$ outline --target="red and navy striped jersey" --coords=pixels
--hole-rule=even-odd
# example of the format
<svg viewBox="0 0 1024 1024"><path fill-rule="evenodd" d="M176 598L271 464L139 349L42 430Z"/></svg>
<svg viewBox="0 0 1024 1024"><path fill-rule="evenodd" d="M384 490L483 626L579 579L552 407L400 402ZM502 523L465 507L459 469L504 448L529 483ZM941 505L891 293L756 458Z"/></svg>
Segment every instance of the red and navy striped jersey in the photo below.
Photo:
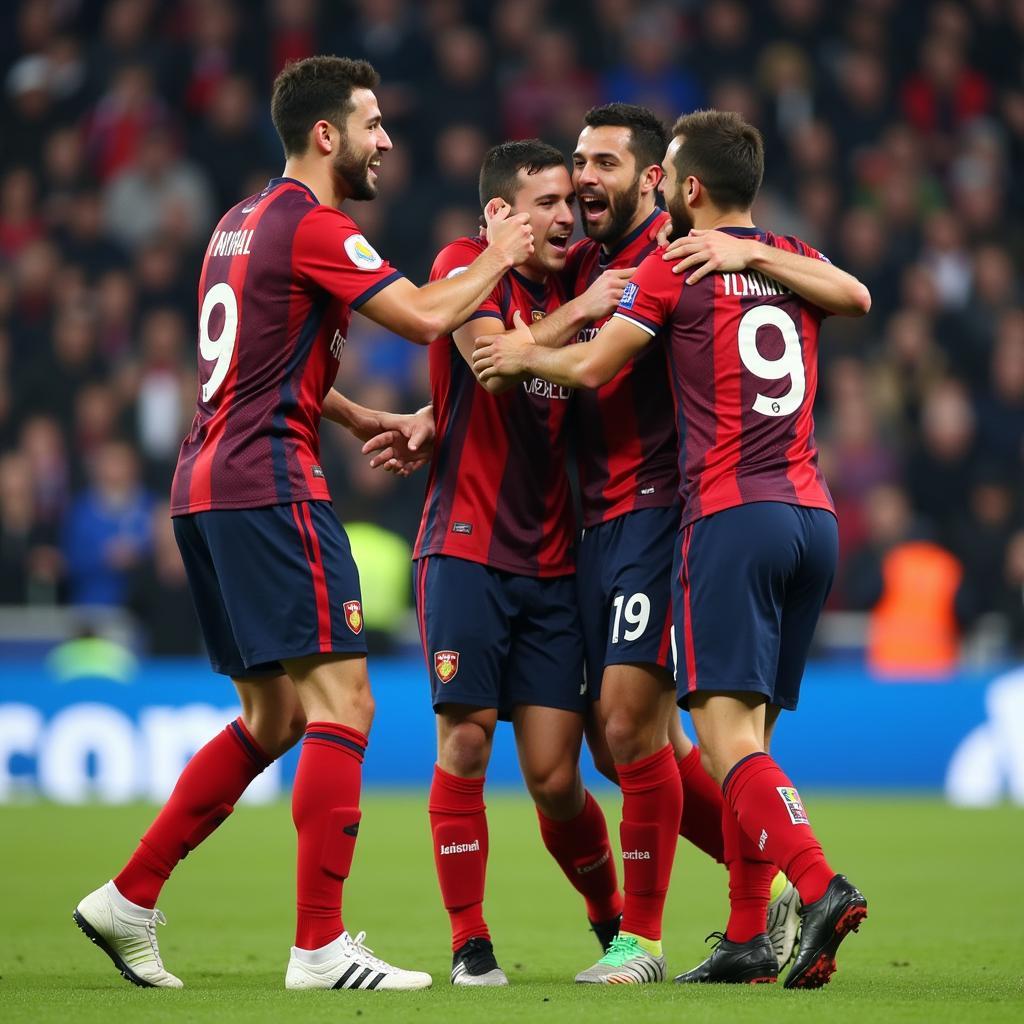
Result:
<svg viewBox="0 0 1024 1024"><path fill-rule="evenodd" d="M259 507L331 497L319 461L319 430L323 400L335 379L352 311L401 275L373 250L349 215L319 203L313 193L296 179L276 178L260 193L243 201L224 214L206 249L199 285L198 364L200 382L196 415L181 448L171 491L171 514L184 514L206 510Z"/></svg>
<svg viewBox="0 0 1024 1024"><path fill-rule="evenodd" d="M680 494L683 504L682 525L721 510L750 502L776 501L834 511L832 500L818 465L812 413L816 390L818 333L824 312L765 275L749 270L739 273L712 273L690 286L657 252L646 258L628 285L616 314L656 337L661 334L668 346L679 443ZM729 234L749 236L781 249L821 259L820 253L793 237L779 237L753 228L726 228Z"/></svg>
<svg viewBox="0 0 1024 1024"><path fill-rule="evenodd" d="M450 335L434 340L429 349L430 378L436 429L435 451L430 469L421 524L414 557L438 554L458 557L516 574L543 577L563 576L574 572L574 522L565 463L567 414L572 391L534 377L494 396L481 387ZM538 285L513 270L508 272L471 318L494 318L493 334L513 326L513 313L518 310L526 323L540 319L566 301L563 288L553 277ZM436 258L431 273L431 281L453 276L468 266L487 246L482 239L465 238L448 245Z"/></svg>
<svg viewBox="0 0 1024 1024"><path fill-rule="evenodd" d="M577 443L576 448L584 528L588 528L638 509L670 506L676 502L678 489L677 442L665 349L662 344L652 344L627 363L611 381L596 390L581 390L576 393L574 415ZM572 247L567 264L568 278L573 296L581 295L605 270L636 267L657 245L650 237L669 215L657 209L638 228L607 253L594 241L586 238ZM607 318L586 326L577 336L578 342L591 342Z"/></svg>

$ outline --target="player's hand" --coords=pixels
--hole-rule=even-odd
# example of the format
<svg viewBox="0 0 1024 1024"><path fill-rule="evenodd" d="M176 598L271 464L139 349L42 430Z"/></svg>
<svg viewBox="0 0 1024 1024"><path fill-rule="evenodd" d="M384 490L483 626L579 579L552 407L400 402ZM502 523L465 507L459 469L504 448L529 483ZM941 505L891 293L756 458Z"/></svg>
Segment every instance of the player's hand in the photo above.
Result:
<svg viewBox="0 0 1024 1024"><path fill-rule="evenodd" d="M534 251L534 237L528 214L512 214L510 204L499 198L492 198L487 204L484 211L486 226L486 235L489 246L504 255L509 266L516 266L524 262Z"/></svg>
<svg viewBox="0 0 1024 1024"><path fill-rule="evenodd" d="M666 218L660 226L656 224L652 226L648 233L648 240L656 242L658 247L665 247L668 243L673 231L673 227L671 218Z"/></svg>
<svg viewBox="0 0 1024 1024"><path fill-rule="evenodd" d="M536 346L532 335L517 309L513 315L514 329L509 333L498 335L484 335L476 339L473 357L473 369L481 384L495 378L515 378L529 371L529 354Z"/></svg>
<svg viewBox="0 0 1024 1024"><path fill-rule="evenodd" d="M753 258L755 250L751 247L761 244L748 238L734 236L715 229L704 230L692 229L689 234L671 243L663 255L662 259L678 261L671 271L676 274L695 268L687 277L686 283L692 285L711 272L737 272L746 269Z"/></svg>
<svg viewBox="0 0 1024 1024"><path fill-rule="evenodd" d="M371 456L369 462L370 468L380 468L405 478L428 463L432 454L435 435L435 426L432 407L428 405L413 414L382 414L380 418L381 432L366 441L362 448L363 454Z"/></svg>
<svg viewBox="0 0 1024 1024"><path fill-rule="evenodd" d="M636 267L606 270L581 296L585 304L587 319L593 321L607 317L618 307L628 281L636 273Z"/></svg>

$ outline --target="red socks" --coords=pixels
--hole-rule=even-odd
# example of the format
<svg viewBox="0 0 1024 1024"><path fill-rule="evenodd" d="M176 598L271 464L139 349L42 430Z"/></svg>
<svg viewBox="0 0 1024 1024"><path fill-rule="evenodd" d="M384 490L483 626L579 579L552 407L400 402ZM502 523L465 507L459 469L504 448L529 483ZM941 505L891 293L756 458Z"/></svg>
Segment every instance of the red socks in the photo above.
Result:
<svg viewBox="0 0 1024 1024"><path fill-rule="evenodd" d="M623 903L618 887L615 864L611 849L604 815L591 794L587 791L583 809L576 817L567 821L557 821L547 818L538 808L537 812L542 839L548 851L556 861L571 884L584 898L588 917L591 922L604 922L617 917L622 913Z"/></svg>
<svg viewBox="0 0 1024 1024"><path fill-rule="evenodd" d="M724 840L725 860L729 873L730 915L725 934L729 941L743 943L766 931L768 906L772 881L777 871L776 866L762 854L742 830L731 808L723 804L722 831Z"/></svg>
<svg viewBox="0 0 1024 1024"><path fill-rule="evenodd" d="M827 863L796 789L772 758L764 753L754 753L742 759L731 769L723 783L724 798L732 809L742 830L762 856L770 859L787 876L799 893L802 902L806 905L820 898L834 874Z"/></svg>
<svg viewBox="0 0 1024 1024"><path fill-rule="evenodd" d="M360 818L359 804L362 764L368 739L361 731L337 723L320 721L307 724L293 788L292 813L298 835L296 947L307 950L317 949L336 939L343 931L341 908L343 880L349 875Z"/></svg>
<svg viewBox="0 0 1024 1024"><path fill-rule="evenodd" d="M113 881L117 889L129 901L150 909L154 908L162 887L176 864L205 839L230 815L236 802L252 780L272 762L255 741L240 716L198 751L186 764L167 802L144 835L130 860Z"/></svg>
<svg viewBox="0 0 1024 1024"><path fill-rule="evenodd" d="M482 913L488 850L488 834L483 793L485 778L468 779L455 776L435 765L428 806L432 832L435 863L444 906L450 917L452 932L452 950L457 950L469 939L474 937L491 938Z"/></svg>
<svg viewBox="0 0 1024 1024"><path fill-rule="evenodd" d="M663 910L674 858L683 806L683 795L678 768L671 745L667 745L656 753L633 763L616 766L623 797L622 823L620 829L624 866L625 898L621 931L660 941Z"/></svg>
<svg viewBox="0 0 1024 1024"><path fill-rule="evenodd" d="M719 863L725 862L723 839L723 799L721 789L708 774L701 763L699 747L694 746L688 755L677 762L684 795L683 813L678 833Z"/></svg>

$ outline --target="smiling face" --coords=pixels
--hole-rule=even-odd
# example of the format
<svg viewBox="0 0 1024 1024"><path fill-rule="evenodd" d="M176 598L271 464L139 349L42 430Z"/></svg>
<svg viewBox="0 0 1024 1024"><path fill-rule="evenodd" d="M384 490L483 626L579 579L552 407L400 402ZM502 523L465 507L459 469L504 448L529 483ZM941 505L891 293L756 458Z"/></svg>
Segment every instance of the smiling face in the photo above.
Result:
<svg viewBox="0 0 1024 1024"><path fill-rule="evenodd" d="M572 182L579 202L584 230L589 237L603 244L612 245L627 234L637 214L641 196L641 175L630 147L631 129L624 126L588 126L581 132L573 158Z"/></svg>
<svg viewBox="0 0 1024 1024"><path fill-rule="evenodd" d="M368 89L355 89L351 95L352 109L346 119L343 132L339 132L339 148L332 164L332 173L336 180L339 192L354 200L372 200L377 194L381 155L392 148L391 140L382 126L380 110L374 93Z"/></svg>
<svg viewBox="0 0 1024 1024"><path fill-rule="evenodd" d="M521 167L517 173L518 187L512 206L512 213L528 213L534 234L535 252L522 267L541 275L561 271L565 265L567 252L574 225L573 203L575 198L569 173L563 165L544 168L531 175Z"/></svg>

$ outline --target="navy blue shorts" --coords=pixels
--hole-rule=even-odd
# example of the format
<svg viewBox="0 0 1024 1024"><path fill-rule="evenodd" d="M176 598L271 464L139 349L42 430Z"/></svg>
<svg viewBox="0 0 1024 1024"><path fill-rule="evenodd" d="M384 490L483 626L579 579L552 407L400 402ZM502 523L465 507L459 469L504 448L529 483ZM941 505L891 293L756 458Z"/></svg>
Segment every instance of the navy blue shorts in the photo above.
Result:
<svg viewBox="0 0 1024 1024"><path fill-rule="evenodd" d="M579 547L577 577L578 598L585 645L588 692L591 700L599 700L603 670L607 665L622 664L657 665L672 671L674 666L670 640L672 563L680 518L679 505L633 511L584 531Z"/></svg>
<svg viewBox="0 0 1024 1024"><path fill-rule="evenodd" d="M235 678L282 674L281 660L324 652L366 653L359 579L347 537L328 501L310 501L244 510L214 510L175 517L173 525L212 666L215 671Z"/></svg>
<svg viewBox="0 0 1024 1024"><path fill-rule="evenodd" d="M509 573L461 558L436 555L417 560L413 570L420 631L431 683L432 702L436 712L444 704L462 704L498 709L500 718L508 719L516 705L535 705L583 713L588 704L583 674L583 650L573 576L539 578Z"/></svg>
<svg viewBox="0 0 1024 1024"><path fill-rule="evenodd" d="M678 667L677 690L680 705L686 707L689 694L696 690L714 692L746 691L763 694L769 703L791 711L797 706L802 675L818 618L832 584L839 550L836 519L829 511L773 502L760 502L734 507L697 520L679 531L673 577L673 604Z"/></svg>

